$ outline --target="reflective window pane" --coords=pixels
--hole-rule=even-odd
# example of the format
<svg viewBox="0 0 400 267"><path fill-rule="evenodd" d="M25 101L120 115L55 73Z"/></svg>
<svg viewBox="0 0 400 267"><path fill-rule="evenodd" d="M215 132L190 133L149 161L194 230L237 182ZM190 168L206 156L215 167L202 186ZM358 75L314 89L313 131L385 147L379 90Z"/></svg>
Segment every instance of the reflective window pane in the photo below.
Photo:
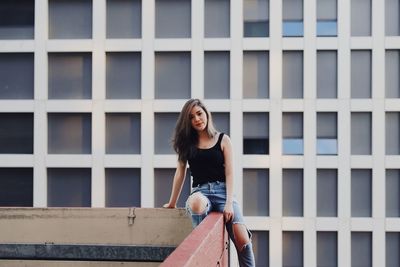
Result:
<svg viewBox="0 0 400 267"><path fill-rule="evenodd" d="M283 244L282 251L283 263L283 267L302 267L303 265L303 232L297 231L283 231L283 238L282 240Z"/></svg>
<svg viewBox="0 0 400 267"><path fill-rule="evenodd" d="M266 51L243 51L243 98L269 98L269 53Z"/></svg>
<svg viewBox="0 0 400 267"><path fill-rule="evenodd" d="M282 193L283 199L282 205L283 209L283 216L299 217L303 216L303 170L299 169L283 169L283 178L282 183L283 195Z"/></svg>
<svg viewBox="0 0 400 267"><path fill-rule="evenodd" d="M399 36L400 34L400 2L397 0L385 0L385 25L386 35L389 36Z"/></svg>
<svg viewBox="0 0 400 267"><path fill-rule="evenodd" d="M337 113L333 112L318 112L317 115L317 155L337 155Z"/></svg>
<svg viewBox="0 0 400 267"><path fill-rule="evenodd" d="M154 203L154 207L161 207L170 200L170 193L172 189L173 180L175 169L155 169L154 172L154 198L155 196ZM191 188L191 181L189 171L187 173L180 196L177 203L177 207L184 208L186 201L190 194Z"/></svg>
<svg viewBox="0 0 400 267"><path fill-rule="evenodd" d="M351 172L351 217L372 217L372 174L371 170L367 169L353 169Z"/></svg>
<svg viewBox="0 0 400 267"><path fill-rule="evenodd" d="M386 232L386 266L389 267L396 267L400 266L400 257L399 253L400 249L400 232Z"/></svg>
<svg viewBox="0 0 400 267"><path fill-rule="evenodd" d="M338 187L337 170L333 169L318 169L317 172L317 217L337 217L338 195Z"/></svg>
<svg viewBox="0 0 400 267"><path fill-rule="evenodd" d="M351 0L351 16L350 14L351 22L351 36L370 36L371 34L372 22L371 24L372 18L372 0Z"/></svg>
<svg viewBox="0 0 400 267"><path fill-rule="evenodd" d="M141 19L142 19L141 12L142 7L141 4L141 0L107 0L107 38L141 38L141 26L142 28Z"/></svg>
<svg viewBox="0 0 400 267"><path fill-rule="evenodd" d="M243 212L245 216L269 216L269 179L268 170L264 169L243 169Z"/></svg>
<svg viewBox="0 0 400 267"><path fill-rule="evenodd" d="M0 207L33 207L33 168L0 168Z"/></svg>
<svg viewBox="0 0 400 267"><path fill-rule="evenodd" d="M0 40L9 39L34 39L34 25L35 7L34 9L35 1L33 0L2 0L0 3Z"/></svg>
<svg viewBox="0 0 400 267"><path fill-rule="evenodd" d="M48 154L91 154L91 114L81 113L48 113Z"/></svg>
<svg viewBox="0 0 400 267"><path fill-rule="evenodd" d="M106 196L106 207L140 207L141 201L141 184L140 169L126 168L109 168L105 170Z"/></svg>
<svg viewBox="0 0 400 267"><path fill-rule="evenodd" d="M205 51L204 54L204 97L210 99L229 99L230 95L230 52L210 51Z"/></svg>
<svg viewBox="0 0 400 267"><path fill-rule="evenodd" d="M47 170L48 181L47 191L48 207L91 207L91 169L87 168L51 168Z"/></svg>
<svg viewBox="0 0 400 267"><path fill-rule="evenodd" d="M106 116L106 154L140 154L141 149L141 128L140 113L107 113Z"/></svg>
<svg viewBox="0 0 400 267"><path fill-rule="evenodd" d="M244 12L243 10L244 24L244 37L269 37L269 0L244 0L243 3Z"/></svg>
<svg viewBox="0 0 400 267"><path fill-rule="evenodd" d="M399 76L400 70L400 50L386 50L385 61L385 84L386 98L400 98L400 74Z"/></svg>
<svg viewBox="0 0 400 267"><path fill-rule="evenodd" d="M252 242L256 265L258 267L258 266L269 267L269 232L265 231L252 231Z"/></svg>
<svg viewBox="0 0 400 267"><path fill-rule="evenodd" d="M337 36L337 0L317 0L317 36Z"/></svg>
<svg viewBox="0 0 400 267"><path fill-rule="evenodd" d="M106 99L141 99L141 54L136 52L123 52L111 53L111 52L106 54Z"/></svg>
<svg viewBox="0 0 400 267"><path fill-rule="evenodd" d="M303 114L299 112L283 112L282 122L283 142L282 147L284 155L302 155L304 150L303 137Z"/></svg>
<svg viewBox="0 0 400 267"><path fill-rule="evenodd" d="M282 98L295 98L299 99L303 98L303 51L283 51L283 57L282 68L283 66L282 75Z"/></svg>
<svg viewBox="0 0 400 267"><path fill-rule="evenodd" d="M34 53L0 53L0 99L34 99Z"/></svg>
<svg viewBox="0 0 400 267"><path fill-rule="evenodd" d="M269 154L269 113L254 113L244 112L243 115L243 154Z"/></svg>
<svg viewBox="0 0 400 267"><path fill-rule="evenodd" d="M172 147L172 143L171 142L176 123L179 115L178 113L156 113L155 116L155 132L154 130L155 136L155 154L176 154Z"/></svg>
<svg viewBox="0 0 400 267"><path fill-rule="evenodd" d="M304 35L303 16L303 0L283 0L283 7L282 5L283 13L283 26L282 35L285 37L300 37Z"/></svg>
<svg viewBox="0 0 400 267"><path fill-rule="evenodd" d="M230 135L230 114L227 112L212 112L212 118L215 128L220 132Z"/></svg>
<svg viewBox="0 0 400 267"><path fill-rule="evenodd" d="M369 232L352 232L351 235L351 266L352 266L372 267L372 234Z"/></svg>
<svg viewBox="0 0 400 267"><path fill-rule="evenodd" d="M33 154L34 130L33 113L0 113L0 154Z"/></svg>
<svg viewBox="0 0 400 267"><path fill-rule="evenodd" d="M205 0L204 30L206 38L226 38L230 37L230 0Z"/></svg>
<svg viewBox="0 0 400 267"><path fill-rule="evenodd" d="M48 57L48 95L49 99L91 99L92 95L92 57L90 53L50 53Z"/></svg>
<svg viewBox="0 0 400 267"><path fill-rule="evenodd" d="M387 169L386 172L386 217L400 217L400 170L398 169Z"/></svg>
<svg viewBox="0 0 400 267"><path fill-rule="evenodd" d="M372 114L369 112L352 112L351 117L351 155L371 155L372 149Z"/></svg>
<svg viewBox="0 0 400 267"><path fill-rule="evenodd" d="M370 50L352 50L351 53L351 98L371 98L372 94L372 56Z"/></svg>
<svg viewBox="0 0 400 267"><path fill-rule="evenodd" d="M337 246L338 248L337 239L337 232L325 232L319 231L321 232L317 232L317 267L337 267L338 265L338 251Z"/></svg>
<svg viewBox="0 0 400 267"><path fill-rule="evenodd" d="M338 83L337 79L338 75L337 64L337 51L323 50L319 50L317 53L317 98L337 98L337 83Z"/></svg>
<svg viewBox="0 0 400 267"><path fill-rule="evenodd" d="M385 124L386 124L385 130L386 138L385 137L386 143L386 155L399 155L400 153L400 112L386 112L386 120Z"/></svg>
<svg viewBox="0 0 400 267"><path fill-rule="evenodd" d="M155 99L186 99L190 98L191 92L191 63L190 52L156 52L155 57Z"/></svg>
<svg viewBox="0 0 400 267"><path fill-rule="evenodd" d="M49 39L88 39L92 38L92 0L49 0Z"/></svg>
<svg viewBox="0 0 400 267"><path fill-rule="evenodd" d="M191 0L155 0L155 34L156 38L191 38Z"/></svg>

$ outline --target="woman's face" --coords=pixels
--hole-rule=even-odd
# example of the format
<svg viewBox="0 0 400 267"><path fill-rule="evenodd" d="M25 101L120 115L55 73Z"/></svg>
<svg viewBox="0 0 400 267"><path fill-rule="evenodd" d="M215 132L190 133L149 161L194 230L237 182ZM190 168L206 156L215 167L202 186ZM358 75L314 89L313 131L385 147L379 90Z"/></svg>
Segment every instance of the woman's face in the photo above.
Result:
<svg viewBox="0 0 400 267"><path fill-rule="evenodd" d="M194 106L191 111L190 114L189 119L190 117L192 127L197 131L199 132L205 130L207 125L207 116L205 111L199 106Z"/></svg>

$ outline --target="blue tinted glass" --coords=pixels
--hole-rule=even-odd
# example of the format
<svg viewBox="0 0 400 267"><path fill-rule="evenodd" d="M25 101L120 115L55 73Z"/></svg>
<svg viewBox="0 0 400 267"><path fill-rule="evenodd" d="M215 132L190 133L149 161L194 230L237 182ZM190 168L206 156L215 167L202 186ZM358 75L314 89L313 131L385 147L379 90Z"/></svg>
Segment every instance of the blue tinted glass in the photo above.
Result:
<svg viewBox="0 0 400 267"><path fill-rule="evenodd" d="M317 21L317 36L337 36L337 21L335 20L333 21Z"/></svg>
<svg viewBox="0 0 400 267"><path fill-rule="evenodd" d="M283 154L286 155L303 155L303 139L289 138L291 139L288 138L284 139L283 140Z"/></svg>
<svg viewBox="0 0 400 267"><path fill-rule="evenodd" d="M244 24L244 37L268 37L269 35L269 21L245 21Z"/></svg>
<svg viewBox="0 0 400 267"><path fill-rule="evenodd" d="M303 36L303 21L283 21L283 36L286 37L299 37Z"/></svg>
<svg viewBox="0 0 400 267"><path fill-rule="evenodd" d="M337 139L330 139L318 138L317 141L317 154L320 155L337 155Z"/></svg>

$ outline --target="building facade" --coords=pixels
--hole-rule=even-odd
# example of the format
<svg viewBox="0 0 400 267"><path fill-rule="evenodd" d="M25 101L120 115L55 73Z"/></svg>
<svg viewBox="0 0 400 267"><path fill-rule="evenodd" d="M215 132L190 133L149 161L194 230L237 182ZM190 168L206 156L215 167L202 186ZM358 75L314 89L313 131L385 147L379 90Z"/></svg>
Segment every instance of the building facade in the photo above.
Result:
<svg viewBox="0 0 400 267"><path fill-rule="evenodd" d="M0 206L61 207L161 207L169 198L176 160L170 141L179 111L188 98L202 98L213 114L217 128L231 136L234 151L235 192L252 233L258 266L400 266L400 0L394 0L105 0L2 0L0 4ZM179 204L182 208L190 190L190 178L188 174Z"/></svg>

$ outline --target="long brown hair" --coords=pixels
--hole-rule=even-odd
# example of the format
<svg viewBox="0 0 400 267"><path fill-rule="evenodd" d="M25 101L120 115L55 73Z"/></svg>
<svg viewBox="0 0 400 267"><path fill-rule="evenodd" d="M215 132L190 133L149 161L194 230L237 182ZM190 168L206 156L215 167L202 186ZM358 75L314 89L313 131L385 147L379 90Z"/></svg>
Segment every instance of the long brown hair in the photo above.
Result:
<svg viewBox="0 0 400 267"><path fill-rule="evenodd" d="M198 106L203 109L207 117L207 121L206 130L210 138L213 138L217 132L213 124L212 118L211 114L202 102L198 99L189 99L184 105L181 111L175 127L175 129L172 141L174 150L178 154L178 158L180 162L185 162L192 156L193 156L196 150L196 146L198 145L198 134L196 130L192 128L190 114L192 109L196 106Z"/></svg>

